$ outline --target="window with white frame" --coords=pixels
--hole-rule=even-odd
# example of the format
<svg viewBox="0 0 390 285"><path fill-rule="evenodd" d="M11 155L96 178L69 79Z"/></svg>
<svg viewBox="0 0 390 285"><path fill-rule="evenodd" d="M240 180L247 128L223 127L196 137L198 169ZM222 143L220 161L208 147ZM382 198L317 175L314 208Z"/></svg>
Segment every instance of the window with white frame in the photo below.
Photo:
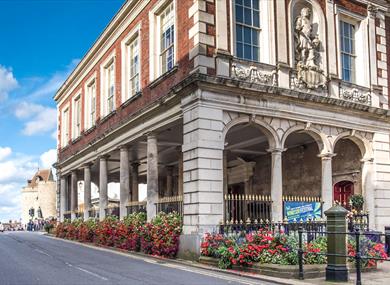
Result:
<svg viewBox="0 0 390 285"><path fill-rule="evenodd" d="M81 93L74 98L73 105L73 123L72 138L75 139L79 137L81 133Z"/></svg>
<svg viewBox="0 0 390 285"><path fill-rule="evenodd" d="M355 25L345 21L341 20L340 23L340 42L341 60L341 64L342 80L350 82L355 82L355 60L356 56L355 49L355 29L356 29Z"/></svg>
<svg viewBox="0 0 390 285"><path fill-rule="evenodd" d="M235 0L234 8L235 18L235 52L237 57L242 59L254 61L259 61L260 57L260 45L259 41L260 33L260 0Z"/></svg>
<svg viewBox="0 0 390 285"><path fill-rule="evenodd" d="M162 74L170 70L174 67L174 59L175 55L174 44L175 21L174 4L172 1L159 15L160 27L160 58L161 74Z"/></svg>
<svg viewBox="0 0 390 285"><path fill-rule="evenodd" d="M140 91L140 40L138 28L135 33L130 34L129 37L125 39L122 45L122 60L123 58L122 67L122 102L124 102L135 95Z"/></svg>
<svg viewBox="0 0 390 285"><path fill-rule="evenodd" d="M88 83L87 84L85 88L85 118L85 129L88 129L87 130L91 128L95 125L96 117L96 82L95 78Z"/></svg>
<svg viewBox="0 0 390 285"><path fill-rule="evenodd" d="M102 74L101 79L102 77L101 92L102 96L101 105L101 113L103 118L115 110L115 58L111 57L103 66L101 72Z"/></svg>
<svg viewBox="0 0 390 285"><path fill-rule="evenodd" d="M62 113L61 128L61 146L64 147L68 144L69 140L69 108L65 108Z"/></svg>

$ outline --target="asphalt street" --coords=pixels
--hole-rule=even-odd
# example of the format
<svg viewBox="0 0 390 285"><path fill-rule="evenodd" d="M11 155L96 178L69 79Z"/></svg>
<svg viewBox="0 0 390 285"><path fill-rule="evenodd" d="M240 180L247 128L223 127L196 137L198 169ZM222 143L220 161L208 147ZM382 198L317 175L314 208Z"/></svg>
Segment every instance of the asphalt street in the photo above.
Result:
<svg viewBox="0 0 390 285"><path fill-rule="evenodd" d="M104 250L96 249L48 237L39 233L19 232L0 233L0 285L23 284L29 285L42 284L54 285L69 284L129 284L133 285L144 284L168 285L189 284L200 285L217 284L262 284L266 285L271 284L251 279L243 278L184 265L180 265L148 258L133 257Z"/></svg>

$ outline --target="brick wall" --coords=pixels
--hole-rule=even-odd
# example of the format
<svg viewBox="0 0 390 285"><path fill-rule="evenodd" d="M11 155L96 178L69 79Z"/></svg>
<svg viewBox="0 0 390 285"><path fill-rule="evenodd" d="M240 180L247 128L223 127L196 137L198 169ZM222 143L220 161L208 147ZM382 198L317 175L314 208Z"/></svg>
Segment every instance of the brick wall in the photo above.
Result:
<svg viewBox="0 0 390 285"><path fill-rule="evenodd" d="M70 102L78 94L81 89L84 95L83 87L90 78L96 73L96 117L97 115L96 127L87 133L84 132L84 113L83 116L82 136L75 142L70 141L68 146L59 151L59 161L63 160L82 149L91 142L97 139L107 132L115 128L130 117L136 112L144 108L150 104L168 93L172 87L187 77L192 68L192 64L188 56L191 43L188 39L189 30L193 25L193 19L188 19L188 11L193 1L184 1L176 0L177 10L176 8L177 38L177 70L157 84L150 86L149 65L149 12L159 0L153 0L147 6L126 29L87 75L82 79L80 83L63 103L59 106L60 114L65 105ZM122 106L121 97L121 41L141 22L141 41L140 50L141 62L140 66L141 70L141 91L142 95L126 106ZM100 73L100 66L111 54L115 50L116 59L115 63L116 69L116 113L108 119L101 120L100 108L101 102L100 97L100 86L101 82ZM71 131L72 111L72 107L70 103L70 112L69 127ZM61 125L61 116L59 119L59 125ZM59 135L59 142L61 138Z"/></svg>

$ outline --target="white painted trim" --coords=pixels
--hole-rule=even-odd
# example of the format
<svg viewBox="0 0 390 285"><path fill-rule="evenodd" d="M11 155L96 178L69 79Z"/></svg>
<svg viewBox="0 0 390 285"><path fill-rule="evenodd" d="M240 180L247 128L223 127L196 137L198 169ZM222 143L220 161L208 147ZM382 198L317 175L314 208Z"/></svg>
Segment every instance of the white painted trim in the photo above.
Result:
<svg viewBox="0 0 390 285"><path fill-rule="evenodd" d="M96 123L96 112L97 108L96 104L97 94L97 87L98 89L97 82L97 72L95 71L91 77L87 80L84 86L84 110L83 108L84 116L84 129L87 130L93 127ZM90 95L88 91L92 84L95 84L95 119L91 124L89 127L88 122L88 118L90 114L91 110L89 104L90 99L89 97Z"/></svg>
<svg viewBox="0 0 390 285"><path fill-rule="evenodd" d="M89 51L87 53L82 60L64 83L57 92L54 98L57 102L58 106L62 104L76 88L90 71L97 66L102 57L106 54L109 49L125 31L128 27L149 3L152 0L143 0L136 4L137 0L129 0L124 5ZM127 15L123 14L127 12Z"/></svg>
<svg viewBox="0 0 390 285"><path fill-rule="evenodd" d="M71 134L69 125L70 121L69 122L70 106L70 102L68 102L62 107L61 112L61 116L60 135L60 145L62 149L68 145ZM65 125L68 129L68 139L66 140L64 140L64 135L65 131L64 127ZM64 115L67 110L68 114L67 120L64 124Z"/></svg>
<svg viewBox="0 0 390 285"><path fill-rule="evenodd" d="M128 45L134 40L138 37L138 44L139 66L139 79L140 89L142 89L141 82L142 82L141 78L141 74L142 68L141 69L142 57L142 45L141 41L142 37L141 32L141 22L135 26L121 42L121 102L122 104L132 96L127 94L128 90L128 71L129 67L128 64L129 60L128 49Z"/></svg>
<svg viewBox="0 0 390 285"><path fill-rule="evenodd" d="M100 117L101 119L105 117L110 113L107 109L107 101L106 86L108 81L106 77L106 70L112 63L114 66L114 73L115 75L114 82L116 82L117 75L116 72L116 50L114 49L104 62L100 65ZM116 110L116 103L115 105L116 95L116 84L114 84L114 105Z"/></svg>
<svg viewBox="0 0 390 285"><path fill-rule="evenodd" d="M82 90L80 89L72 99L72 119L71 128L72 128L71 132L71 136L72 140L74 140L81 136L81 130L82 124L81 126L82 108ZM80 108L80 127L79 134L76 135L75 128L76 130L76 121L75 119L76 115L76 111L75 104L77 99L79 100Z"/></svg>
<svg viewBox="0 0 390 285"><path fill-rule="evenodd" d="M259 63L273 64L273 66L276 62L276 50L275 52L276 45L274 32L275 28L274 11L275 7L273 1L263 1L259 0L260 22L259 45ZM231 0L230 11L230 35L231 33L230 42L231 54L237 57L236 50L236 40L235 17L235 2Z"/></svg>
<svg viewBox="0 0 390 285"><path fill-rule="evenodd" d="M359 84L360 86L369 87L369 60L368 39L367 18L365 18L360 15L351 12L337 6L336 7L336 21L335 25L336 29L337 54L338 68L339 79L342 80L342 70L341 53L340 30L340 20L351 24L355 26L355 52L356 56L355 61L355 72L353 84Z"/></svg>
<svg viewBox="0 0 390 285"><path fill-rule="evenodd" d="M178 25L177 9L177 5L176 0L162 0L157 2L153 8L149 12L149 78L150 82L156 79L162 75L160 60L160 51L161 47L159 38L160 34L160 23L159 14L171 3L173 3L175 25L174 30L174 65L178 64L177 63Z"/></svg>

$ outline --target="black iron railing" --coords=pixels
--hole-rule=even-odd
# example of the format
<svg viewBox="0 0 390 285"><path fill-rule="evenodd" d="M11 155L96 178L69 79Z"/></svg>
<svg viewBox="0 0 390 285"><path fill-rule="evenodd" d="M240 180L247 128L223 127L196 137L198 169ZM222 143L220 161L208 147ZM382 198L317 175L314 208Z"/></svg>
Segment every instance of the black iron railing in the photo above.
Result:
<svg viewBox="0 0 390 285"><path fill-rule="evenodd" d="M272 220L271 211L271 207L272 203L270 195L255 195L233 194L228 194L224 196L225 210L225 220L229 221L233 220L237 225L240 221L244 222L248 219L253 220Z"/></svg>
<svg viewBox="0 0 390 285"><path fill-rule="evenodd" d="M320 233L325 236L332 235L343 235L352 237L356 245L355 252L355 256L348 255L348 251L345 255L341 254L325 252L326 253L317 252L319 253L310 252L310 254L329 256L341 257L346 258L353 258L355 262L356 276L356 285L362 285L362 280L361 276L362 268L362 263L364 260L385 261L390 262L390 258L382 258L372 257L365 255L362 251L363 240L362 237L366 237L371 240L384 244L386 249L390 247L390 244L386 243L390 240L390 233L372 232L363 232L360 228L356 228L351 231L345 232L333 232L325 231ZM298 242L299 240L298 251L299 278L304 279L305 272L304 271L304 255L309 252L304 251L303 241L305 236L310 235L308 234L313 233L319 234L319 232L313 232L305 230L301 226L298 231Z"/></svg>
<svg viewBox="0 0 390 285"><path fill-rule="evenodd" d="M162 212L168 213L175 212L176 212L182 216L183 214L183 196L178 195L180 196L173 196L160 198L156 204L156 209L157 213Z"/></svg>
<svg viewBox="0 0 390 285"><path fill-rule="evenodd" d="M128 216L129 215L135 213L143 212L146 213L146 201L132 201L134 202L129 202L126 207Z"/></svg>
<svg viewBox="0 0 390 285"><path fill-rule="evenodd" d="M109 207L105 209L105 212L106 216L112 216L119 217L119 207L117 206L113 206L115 207Z"/></svg>

